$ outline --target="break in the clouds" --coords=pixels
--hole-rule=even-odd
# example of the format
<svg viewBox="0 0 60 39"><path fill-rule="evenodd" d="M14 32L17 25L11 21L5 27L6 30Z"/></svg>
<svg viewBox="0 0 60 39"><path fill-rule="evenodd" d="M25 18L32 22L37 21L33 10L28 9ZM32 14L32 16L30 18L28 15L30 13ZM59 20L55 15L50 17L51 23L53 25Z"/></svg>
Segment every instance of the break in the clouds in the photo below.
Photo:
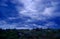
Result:
<svg viewBox="0 0 60 39"><path fill-rule="evenodd" d="M44 28L42 29L46 28L44 29L49 28L57 28L58 29L60 25L60 1L58 0L4 0L6 1L2 0L0 2L0 28L9 29L7 28L11 29L15 29L14 28L19 29L23 28L21 29L28 29L31 28L29 29L36 28Z"/></svg>

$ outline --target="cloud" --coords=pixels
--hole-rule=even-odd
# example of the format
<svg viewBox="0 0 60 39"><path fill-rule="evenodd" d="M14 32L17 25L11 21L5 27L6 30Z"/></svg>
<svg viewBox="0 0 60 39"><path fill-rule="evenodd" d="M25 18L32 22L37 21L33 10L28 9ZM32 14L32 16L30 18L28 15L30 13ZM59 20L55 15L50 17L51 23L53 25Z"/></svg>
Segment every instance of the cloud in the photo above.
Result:
<svg viewBox="0 0 60 39"><path fill-rule="evenodd" d="M22 11L19 11L19 13L25 16L31 17L32 19L40 19L45 17L43 17L43 14L42 13L44 13L44 16L45 14L50 15L50 11L53 11L50 8L46 8L44 6L46 6L44 4L41 3L41 4L40 4L41 6L38 5L38 3L36 1L34 2L34 1L32 1L33 2L33 4L31 3L31 1L25 0L28 1L28 3L25 2L24 0L25 8L24 9L22 9ZM36 6L35 4L37 4ZM49 11L47 11L48 9ZM38 1L38 2L40 2ZM40 6L38 7L38 6ZM43 6L44 5L44 6ZM39 9L38 9L39 8ZM44 8L45 8L45 9ZM42 10L42 11L41 10ZM44 11L43 11L44 10Z"/></svg>
<svg viewBox="0 0 60 39"><path fill-rule="evenodd" d="M9 14L7 14L7 15L6 14L3 14L6 15L6 16L8 19L0 21L0 28L4 28L4 29L7 29L10 28L10 29L16 28L16 29L29 29L30 28L31 29L31 28L36 28L37 26L38 28L43 28L44 29L45 28L45 29L49 27L52 27L52 26L59 26L55 23L52 21L55 18L60 16L60 12L58 12L59 8L57 8L59 6L59 3L58 2L55 2L51 0L33 0L33 1L32 0L18 0L17 2L16 0L11 1L13 4L16 4L16 6L15 7L17 12L15 12L15 9L11 10L11 13L9 12ZM7 10L9 10L7 9ZM19 14L17 15L17 14ZM7 16L7 15L9 15ZM12 16L10 17L10 16ZM5 5L4 6L5 6ZM7 11L6 11L7 12ZM9 17L8 17L9 16ZM58 20L57 20L58 21Z"/></svg>
<svg viewBox="0 0 60 39"><path fill-rule="evenodd" d="M16 26L15 22L14 24L8 24L5 20L1 20L0 23L0 28L5 29L14 29Z"/></svg>

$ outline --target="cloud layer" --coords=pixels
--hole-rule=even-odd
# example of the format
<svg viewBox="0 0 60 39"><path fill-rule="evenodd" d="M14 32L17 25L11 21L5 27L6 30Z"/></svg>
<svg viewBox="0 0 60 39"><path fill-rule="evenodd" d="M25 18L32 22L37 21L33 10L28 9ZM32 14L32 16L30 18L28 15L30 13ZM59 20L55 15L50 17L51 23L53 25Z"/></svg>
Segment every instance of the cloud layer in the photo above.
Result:
<svg viewBox="0 0 60 39"><path fill-rule="evenodd" d="M0 28L2 28L7 29L5 28L9 29L8 28L12 29L15 28L20 29L18 28L22 29L20 28L24 29L22 28L26 29L30 29L29 28L31 29L34 28L44 28L42 29L47 28L56 28L57 26L57 29L60 25L60 7L59 9L60 5L59 6L60 2L60 1L56 0L21 0L15 1L17 0L9 1L5 0L7 1L1 1L0 4L1 2L0 9Z"/></svg>

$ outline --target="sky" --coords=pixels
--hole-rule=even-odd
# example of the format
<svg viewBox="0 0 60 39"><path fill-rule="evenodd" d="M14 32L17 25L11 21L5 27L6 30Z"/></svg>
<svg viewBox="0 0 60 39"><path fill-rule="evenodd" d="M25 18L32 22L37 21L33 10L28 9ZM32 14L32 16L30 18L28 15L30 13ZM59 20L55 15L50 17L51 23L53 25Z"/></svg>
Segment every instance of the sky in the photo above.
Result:
<svg viewBox="0 0 60 39"><path fill-rule="evenodd" d="M40 28L45 29L49 28L54 29L60 29L60 0L0 0L0 28L5 29L27 29Z"/></svg>

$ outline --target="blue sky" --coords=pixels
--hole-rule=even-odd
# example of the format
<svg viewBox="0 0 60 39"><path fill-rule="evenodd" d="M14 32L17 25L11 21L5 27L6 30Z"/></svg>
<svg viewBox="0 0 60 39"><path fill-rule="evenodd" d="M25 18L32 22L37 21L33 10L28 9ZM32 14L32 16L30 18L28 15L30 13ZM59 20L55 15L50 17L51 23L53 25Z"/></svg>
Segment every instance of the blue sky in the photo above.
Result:
<svg viewBox="0 0 60 39"><path fill-rule="evenodd" d="M36 28L40 28L47 29L45 28L50 28L54 29L52 28L59 29L60 29L60 0L0 0L0 28L5 29L15 29L13 28L20 29L29 29Z"/></svg>

